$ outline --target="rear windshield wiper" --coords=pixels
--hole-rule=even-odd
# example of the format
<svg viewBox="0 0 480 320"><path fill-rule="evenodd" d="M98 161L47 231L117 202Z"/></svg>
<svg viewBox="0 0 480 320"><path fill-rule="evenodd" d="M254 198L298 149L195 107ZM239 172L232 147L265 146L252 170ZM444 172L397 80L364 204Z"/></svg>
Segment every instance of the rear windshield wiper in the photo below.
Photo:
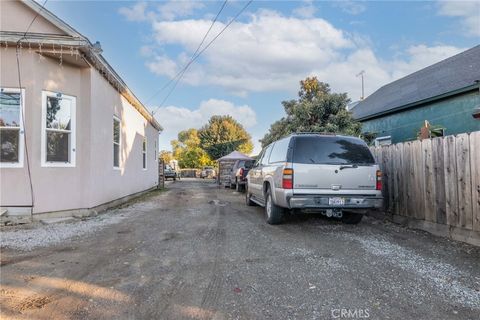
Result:
<svg viewBox="0 0 480 320"><path fill-rule="evenodd" d="M339 170L341 170L351 168L358 168L358 165L357 164L353 164L351 165L344 165L340 166Z"/></svg>

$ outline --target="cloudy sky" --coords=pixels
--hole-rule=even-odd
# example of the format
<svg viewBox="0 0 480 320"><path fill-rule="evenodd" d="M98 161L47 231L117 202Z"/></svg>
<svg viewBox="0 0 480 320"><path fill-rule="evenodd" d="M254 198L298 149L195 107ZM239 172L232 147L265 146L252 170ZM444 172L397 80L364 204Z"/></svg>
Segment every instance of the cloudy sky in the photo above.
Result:
<svg viewBox="0 0 480 320"><path fill-rule="evenodd" d="M170 87L159 92L187 63L201 41L223 3L215 1L51 1L45 6L93 41L100 41L104 50L104 55L136 94L152 110L157 110L156 117L165 129L160 138L161 149L170 149L170 142L180 130L202 126L213 114L231 114L251 132L258 152L258 141L268 129L269 125L283 115L281 101L296 98L300 79L314 74L322 81L329 83L335 92L347 92L352 101L361 97L361 81L355 75L365 70L365 92L367 96L383 85L428 65L439 61L480 43L480 1L254 1L190 67L170 96L166 99ZM228 1L203 45L208 44L245 5L245 1Z"/></svg>

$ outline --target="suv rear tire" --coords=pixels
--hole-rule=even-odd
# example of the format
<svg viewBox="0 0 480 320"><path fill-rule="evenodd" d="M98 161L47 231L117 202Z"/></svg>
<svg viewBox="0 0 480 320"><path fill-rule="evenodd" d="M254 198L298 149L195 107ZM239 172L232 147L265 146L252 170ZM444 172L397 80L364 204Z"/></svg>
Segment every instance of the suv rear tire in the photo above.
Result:
<svg viewBox="0 0 480 320"><path fill-rule="evenodd" d="M274 204L272 197L270 188L268 188L265 195L265 212L267 224L268 223L272 225L283 223L285 212L284 208L278 206Z"/></svg>
<svg viewBox="0 0 480 320"><path fill-rule="evenodd" d="M360 223L363 217L363 214L352 212L343 212L343 215L341 219L343 223L348 224L356 224Z"/></svg>

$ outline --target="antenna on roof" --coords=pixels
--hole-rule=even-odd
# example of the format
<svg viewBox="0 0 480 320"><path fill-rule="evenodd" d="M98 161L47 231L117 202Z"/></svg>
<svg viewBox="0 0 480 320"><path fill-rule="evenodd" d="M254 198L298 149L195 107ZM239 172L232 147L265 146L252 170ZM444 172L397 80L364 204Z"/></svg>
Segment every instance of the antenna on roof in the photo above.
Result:
<svg viewBox="0 0 480 320"><path fill-rule="evenodd" d="M362 94L360 98L360 100L364 100L365 96L364 95L364 79L365 71L363 70L359 72L356 76L357 77L361 76L362 90Z"/></svg>

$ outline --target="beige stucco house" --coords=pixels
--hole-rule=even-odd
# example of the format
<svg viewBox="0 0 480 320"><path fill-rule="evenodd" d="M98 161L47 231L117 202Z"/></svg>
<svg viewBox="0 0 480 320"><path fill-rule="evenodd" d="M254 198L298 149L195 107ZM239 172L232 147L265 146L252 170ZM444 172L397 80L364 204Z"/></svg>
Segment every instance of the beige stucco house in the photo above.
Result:
<svg viewBox="0 0 480 320"><path fill-rule="evenodd" d="M0 5L0 138L1 149L0 162L0 203L2 216L21 214L33 214L59 212L67 213L96 207L155 187L158 182L157 146L159 133L162 128L102 56L100 46L91 42L57 17L34 1L2 1ZM38 11L38 15L27 34L25 33ZM17 67L17 50L20 69L20 82Z"/></svg>

